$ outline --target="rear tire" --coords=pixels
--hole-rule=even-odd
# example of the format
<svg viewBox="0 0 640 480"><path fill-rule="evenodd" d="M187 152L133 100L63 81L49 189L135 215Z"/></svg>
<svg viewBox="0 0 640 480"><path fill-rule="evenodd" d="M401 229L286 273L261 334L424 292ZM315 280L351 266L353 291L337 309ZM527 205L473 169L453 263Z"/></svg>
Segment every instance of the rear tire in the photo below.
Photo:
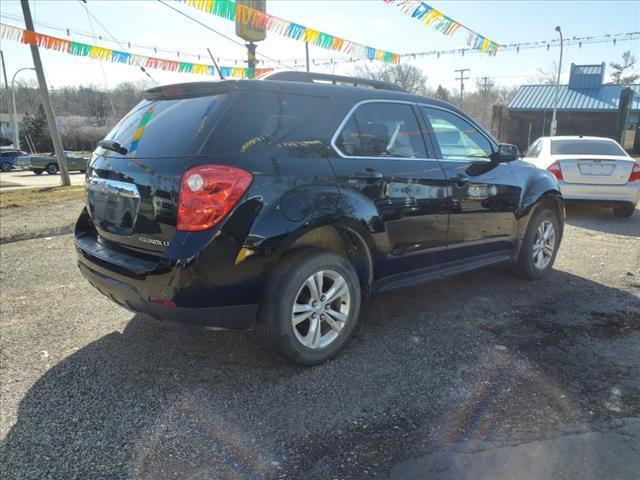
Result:
<svg viewBox="0 0 640 480"><path fill-rule="evenodd" d="M52 164L47 165L46 170L48 174L53 175L57 174L58 172L58 167L57 165L52 163Z"/></svg>
<svg viewBox="0 0 640 480"><path fill-rule="evenodd" d="M613 207L613 211L614 215L621 217L628 217L632 216L635 210L635 205L631 203L628 204L623 206L617 207Z"/></svg>
<svg viewBox="0 0 640 480"><path fill-rule="evenodd" d="M42 169L34 169L33 172L35 175L40 175L42 174L44 170Z"/></svg>
<svg viewBox="0 0 640 480"><path fill-rule="evenodd" d="M307 366L320 364L331 358L346 344L354 329L359 315L361 300L361 292L358 276L351 263L346 259L332 252L315 248L304 248L285 256L273 272L260 311L258 323L258 332L277 353L294 363Z"/></svg>
<svg viewBox="0 0 640 480"><path fill-rule="evenodd" d="M12 166L10 163L6 162L2 162L0 165L0 170L3 172L8 172L11 170Z"/></svg>
<svg viewBox="0 0 640 480"><path fill-rule="evenodd" d="M530 221L522 243L518 259L513 269L514 273L523 278L534 280L544 278L551 272L560 243L560 232L559 223L556 214L550 209L542 205L533 215Z"/></svg>

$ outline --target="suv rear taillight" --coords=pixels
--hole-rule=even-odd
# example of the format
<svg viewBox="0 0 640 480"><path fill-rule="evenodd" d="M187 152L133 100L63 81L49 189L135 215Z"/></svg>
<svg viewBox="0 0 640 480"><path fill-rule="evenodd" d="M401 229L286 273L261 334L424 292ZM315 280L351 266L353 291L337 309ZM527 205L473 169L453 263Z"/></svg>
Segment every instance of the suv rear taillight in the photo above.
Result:
<svg viewBox="0 0 640 480"><path fill-rule="evenodd" d="M201 165L188 170L182 175L178 206L177 230L188 231L199 231L208 229L214 226L227 216L231 210L246 191L252 181L252 174L246 170L226 165Z"/></svg>
<svg viewBox="0 0 640 480"><path fill-rule="evenodd" d="M627 182L628 183L639 181L640 181L640 163L636 162L633 167L631 173Z"/></svg>
<svg viewBox="0 0 640 480"><path fill-rule="evenodd" d="M548 168L547 166L547 170L553 174L557 179L558 180L563 180L563 176L562 171L560 165L558 161L554 161Z"/></svg>

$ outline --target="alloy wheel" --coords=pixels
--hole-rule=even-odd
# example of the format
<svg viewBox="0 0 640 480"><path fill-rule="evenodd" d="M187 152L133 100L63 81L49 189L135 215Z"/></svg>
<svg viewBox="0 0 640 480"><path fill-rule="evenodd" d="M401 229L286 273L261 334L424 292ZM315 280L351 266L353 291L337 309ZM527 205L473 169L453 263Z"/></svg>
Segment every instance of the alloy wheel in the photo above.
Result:
<svg viewBox="0 0 640 480"><path fill-rule="evenodd" d="M299 290L293 305L291 319L293 330L297 340L305 347L314 350L323 349L335 341L348 321L351 305L351 296L347 282L343 276L334 270L321 270L307 278Z"/></svg>
<svg viewBox="0 0 640 480"><path fill-rule="evenodd" d="M535 238L534 237L532 257L535 267L539 270L543 270L548 266L552 259L554 253L556 241L555 227L552 222L548 220L544 220L538 227Z"/></svg>

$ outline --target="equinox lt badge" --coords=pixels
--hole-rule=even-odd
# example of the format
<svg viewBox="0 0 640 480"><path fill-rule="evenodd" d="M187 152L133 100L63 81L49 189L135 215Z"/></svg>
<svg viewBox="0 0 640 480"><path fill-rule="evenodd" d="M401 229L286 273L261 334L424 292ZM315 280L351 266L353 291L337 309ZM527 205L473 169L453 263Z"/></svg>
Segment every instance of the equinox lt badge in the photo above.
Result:
<svg viewBox="0 0 640 480"><path fill-rule="evenodd" d="M139 236L138 239L141 242L158 246L162 246L167 247L169 246L169 242L167 241L160 240L148 238L147 237Z"/></svg>

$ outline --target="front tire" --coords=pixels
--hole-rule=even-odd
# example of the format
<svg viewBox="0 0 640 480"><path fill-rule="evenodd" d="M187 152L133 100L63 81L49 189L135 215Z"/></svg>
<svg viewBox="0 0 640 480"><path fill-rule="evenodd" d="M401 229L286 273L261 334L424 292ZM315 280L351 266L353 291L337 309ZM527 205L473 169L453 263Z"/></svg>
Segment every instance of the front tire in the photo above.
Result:
<svg viewBox="0 0 640 480"><path fill-rule="evenodd" d="M52 163L52 164L47 165L46 170L48 174L53 175L57 174L58 172L58 167L57 165Z"/></svg>
<svg viewBox="0 0 640 480"><path fill-rule="evenodd" d="M357 274L349 261L333 252L314 248L300 250L284 257L271 276L261 309L258 324L258 330L276 352L294 363L307 366L323 363L332 357L346 344L354 329L359 315L361 300L360 284Z"/></svg>
<svg viewBox="0 0 640 480"><path fill-rule="evenodd" d="M10 163L6 162L2 162L0 165L0 170L3 172L8 172L12 169L12 165Z"/></svg>
<svg viewBox="0 0 640 480"><path fill-rule="evenodd" d="M524 237L518 259L514 267L514 271L517 275L527 279L536 280L546 277L551 272L561 240L561 232L556 212L542 205L531 218Z"/></svg>
<svg viewBox="0 0 640 480"><path fill-rule="evenodd" d="M613 207L613 211L614 215L621 217L631 217L633 214L635 210L635 206L632 202L623 206L617 207Z"/></svg>

